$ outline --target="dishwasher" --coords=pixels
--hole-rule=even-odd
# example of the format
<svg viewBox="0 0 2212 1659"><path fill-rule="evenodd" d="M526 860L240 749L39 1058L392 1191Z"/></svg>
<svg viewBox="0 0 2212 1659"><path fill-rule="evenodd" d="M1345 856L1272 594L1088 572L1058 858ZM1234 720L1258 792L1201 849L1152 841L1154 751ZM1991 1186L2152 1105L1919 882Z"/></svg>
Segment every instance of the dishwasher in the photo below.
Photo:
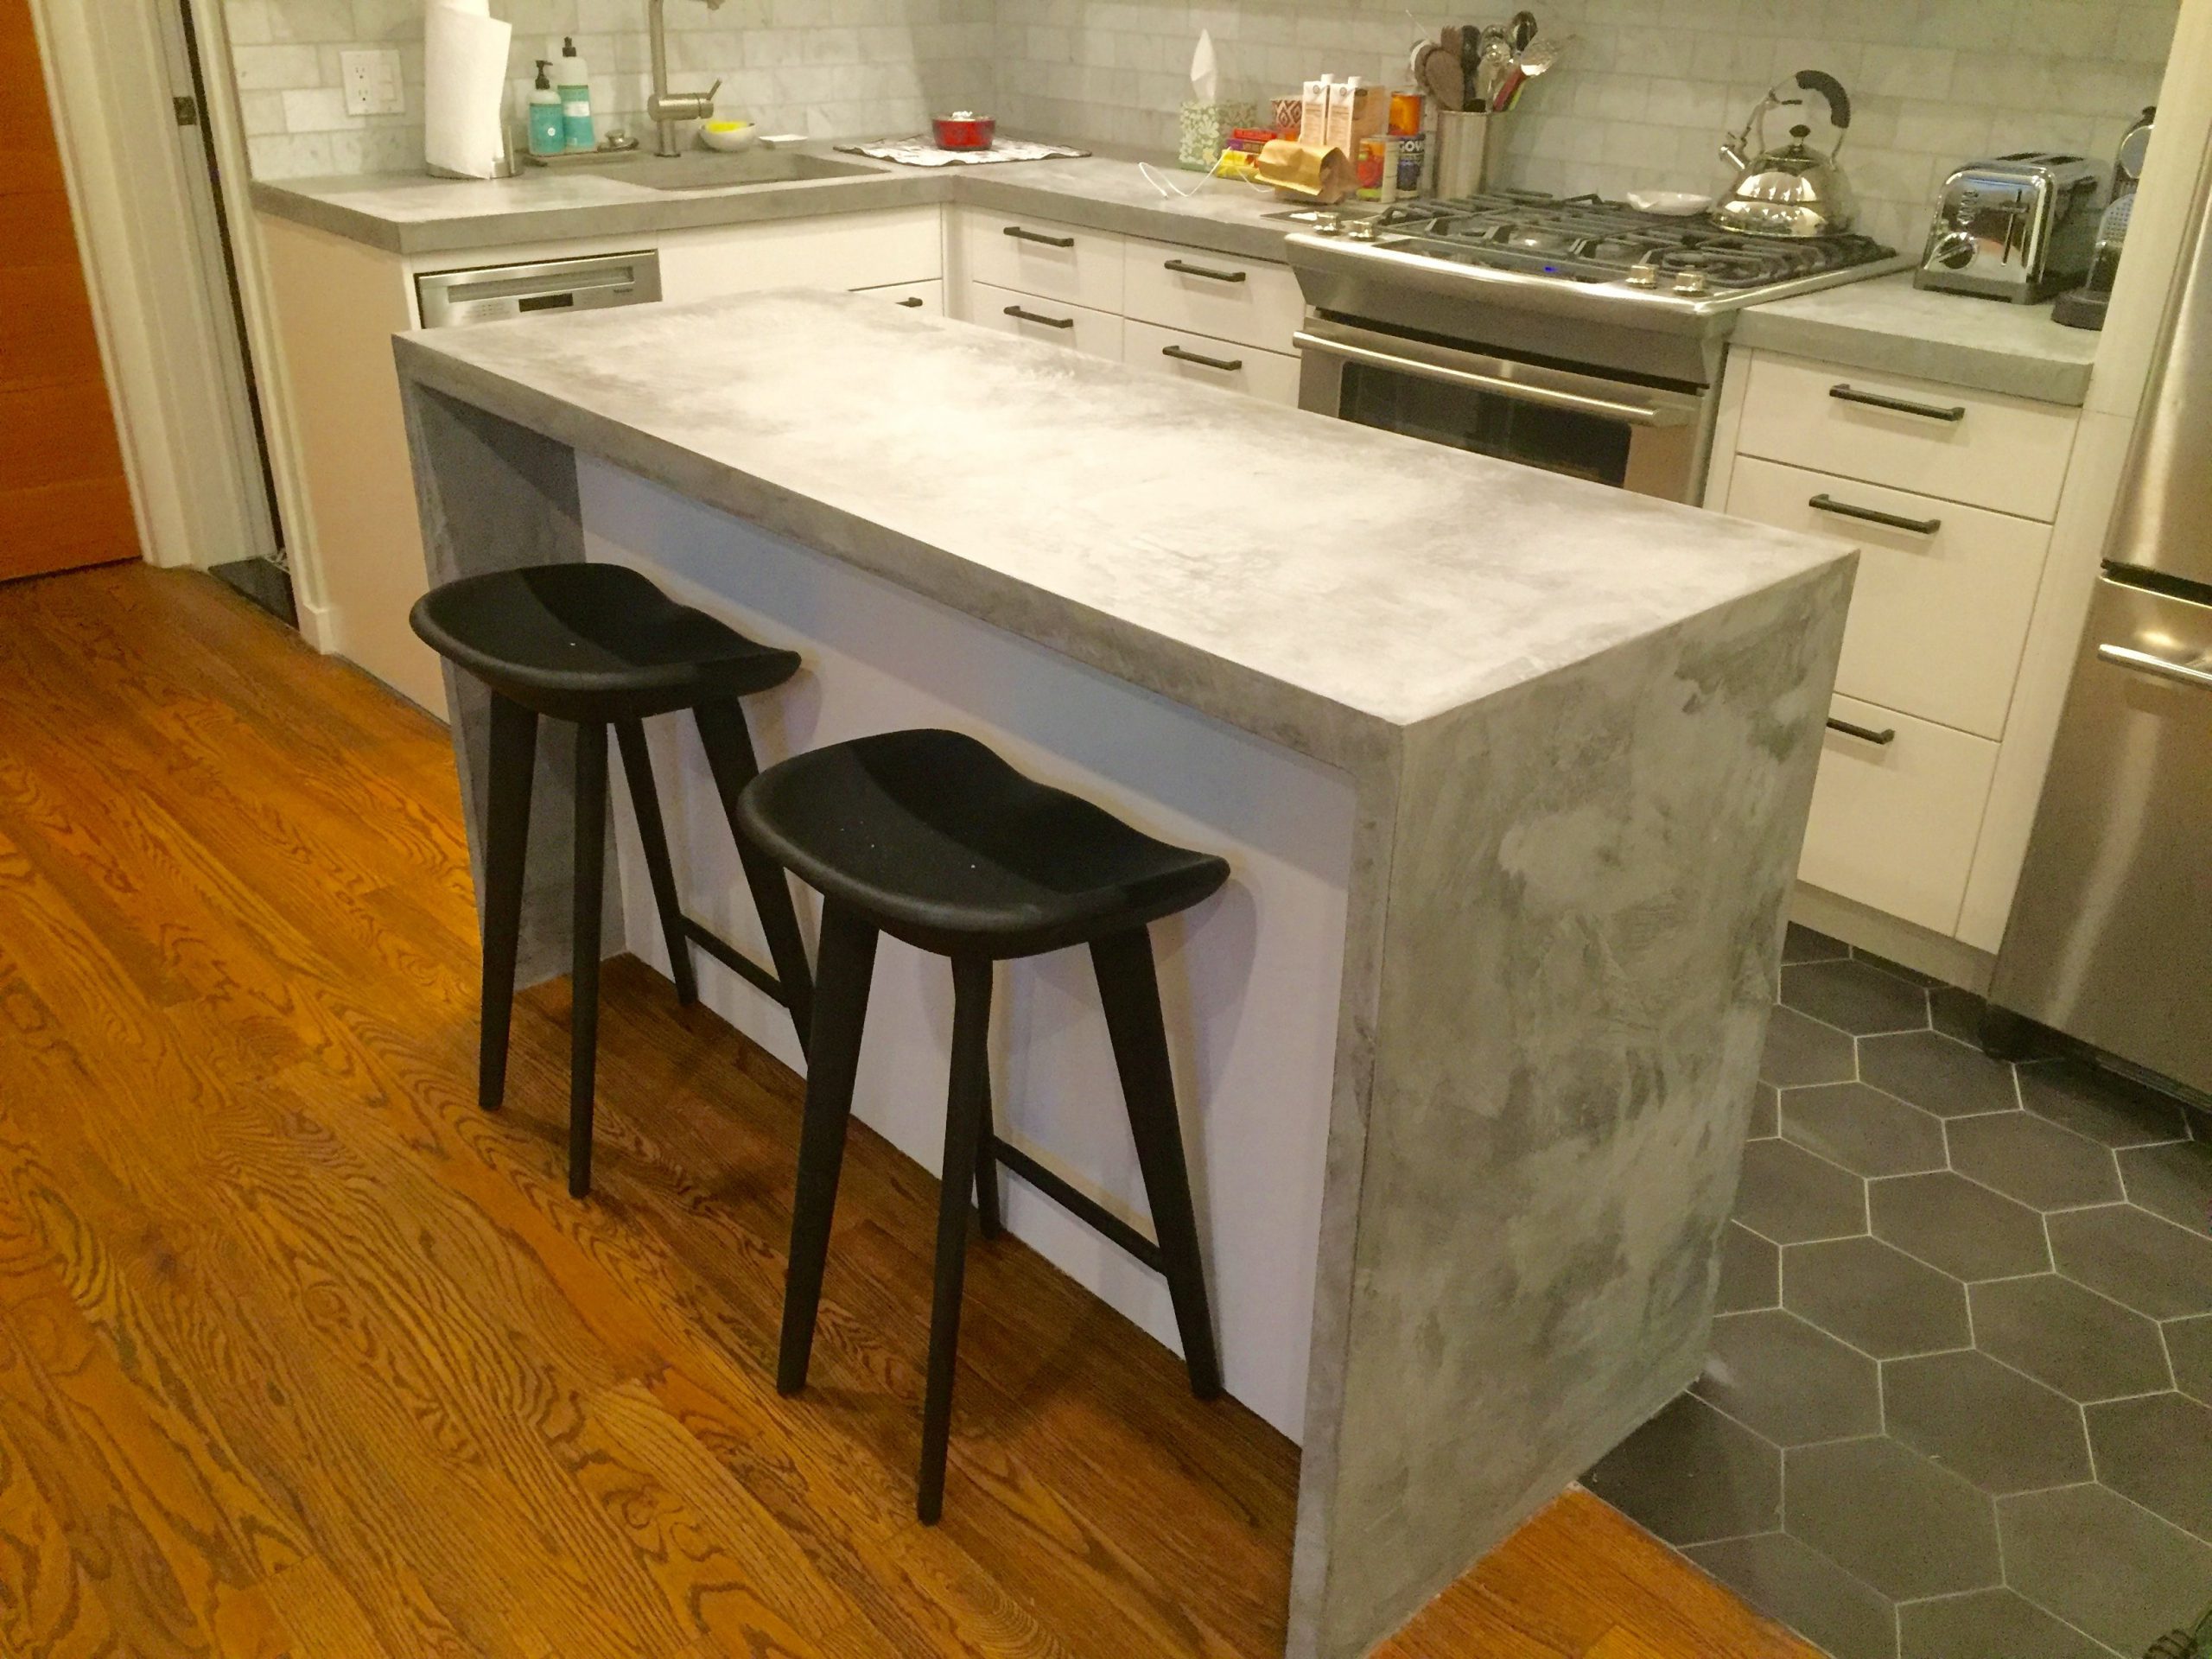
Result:
<svg viewBox="0 0 2212 1659"><path fill-rule="evenodd" d="M422 327L432 328L480 323L535 314L601 308L656 302L662 297L658 251L650 251L420 274L415 281Z"/></svg>

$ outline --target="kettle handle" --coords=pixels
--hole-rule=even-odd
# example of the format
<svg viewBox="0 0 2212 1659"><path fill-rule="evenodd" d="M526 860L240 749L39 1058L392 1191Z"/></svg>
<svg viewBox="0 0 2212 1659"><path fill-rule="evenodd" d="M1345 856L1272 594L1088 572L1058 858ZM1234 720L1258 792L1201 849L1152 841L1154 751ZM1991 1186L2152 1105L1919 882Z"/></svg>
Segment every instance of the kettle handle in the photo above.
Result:
<svg viewBox="0 0 2212 1659"><path fill-rule="evenodd" d="M1840 131L1847 130L1851 123L1851 105L1847 92L1836 78L1824 72L1815 70L1801 70L1795 75L1795 84L1802 89L1819 92L1829 107L1831 124Z"/></svg>

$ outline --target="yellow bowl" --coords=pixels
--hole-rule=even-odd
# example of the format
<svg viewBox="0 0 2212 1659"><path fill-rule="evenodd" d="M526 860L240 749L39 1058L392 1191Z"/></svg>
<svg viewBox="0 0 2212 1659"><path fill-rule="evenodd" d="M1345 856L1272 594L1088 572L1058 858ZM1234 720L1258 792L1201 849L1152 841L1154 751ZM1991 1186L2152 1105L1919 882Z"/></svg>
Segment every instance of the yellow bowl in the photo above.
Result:
<svg viewBox="0 0 2212 1659"><path fill-rule="evenodd" d="M750 149L757 140L758 130L754 124L747 122L709 122L701 124L700 136L702 144L712 149L727 153L736 153Z"/></svg>

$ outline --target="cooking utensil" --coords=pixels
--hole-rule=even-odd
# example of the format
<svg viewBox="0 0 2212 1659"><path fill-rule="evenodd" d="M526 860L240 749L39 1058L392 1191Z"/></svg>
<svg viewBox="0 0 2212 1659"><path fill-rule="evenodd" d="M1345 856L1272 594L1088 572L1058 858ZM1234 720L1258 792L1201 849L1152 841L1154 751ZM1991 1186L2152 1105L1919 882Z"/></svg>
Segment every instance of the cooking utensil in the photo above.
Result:
<svg viewBox="0 0 2212 1659"><path fill-rule="evenodd" d="M1459 62L1459 49L1456 29L1445 30L1445 37L1427 44L1432 48L1421 58L1420 86L1442 108L1456 111L1465 107L1465 79Z"/></svg>
<svg viewBox="0 0 2212 1659"><path fill-rule="evenodd" d="M1472 107L1492 111L1497 107L1503 86L1513 69L1514 54L1510 41L1503 30L1486 30L1476 83L1476 101Z"/></svg>
<svg viewBox="0 0 2212 1659"><path fill-rule="evenodd" d="M1523 10L1514 14L1508 25L1510 38L1516 54L1525 50L1535 38L1539 31L1538 21L1532 12Z"/></svg>
<svg viewBox="0 0 2212 1659"><path fill-rule="evenodd" d="M1540 34L1517 54L1516 63L1525 79L1533 79L1546 73L1555 65L1560 55L1575 37L1572 36L1560 37Z"/></svg>
<svg viewBox="0 0 2212 1659"><path fill-rule="evenodd" d="M943 149L961 151L986 149L991 147L995 137L995 118L963 111L932 118L932 124L938 146Z"/></svg>
<svg viewBox="0 0 2212 1659"><path fill-rule="evenodd" d="M1851 103L1840 82L1821 71L1806 70L1767 92L1742 130L1724 139L1719 153L1739 171L1734 185L1710 211L1709 217L1723 227L1749 234L1800 238L1822 236L1849 229L1857 208L1847 177L1835 160L1851 121ZM1767 147L1764 126L1766 115L1775 108L1802 106L1803 99L1784 95L1789 86L1818 93L1827 105L1837 139L1830 151L1823 153L1808 144L1811 128L1802 123L1791 126L1789 144L1777 149Z"/></svg>

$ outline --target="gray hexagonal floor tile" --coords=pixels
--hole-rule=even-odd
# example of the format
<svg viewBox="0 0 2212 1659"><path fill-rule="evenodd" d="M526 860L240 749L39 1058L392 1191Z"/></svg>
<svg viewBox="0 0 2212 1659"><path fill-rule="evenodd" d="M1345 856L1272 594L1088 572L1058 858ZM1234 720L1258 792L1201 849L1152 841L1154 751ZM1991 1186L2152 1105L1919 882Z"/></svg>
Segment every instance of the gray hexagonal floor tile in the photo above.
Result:
<svg viewBox="0 0 2212 1659"><path fill-rule="evenodd" d="M2025 1062L2018 1068L2019 1090L2025 1109L2106 1146L2122 1147L2183 1139L2189 1135L2184 1113L2179 1104L2154 1091L2076 1060Z"/></svg>
<svg viewBox="0 0 2212 1659"><path fill-rule="evenodd" d="M1713 1323L1711 1351L1703 1373L1692 1386L1693 1392L1778 1445L1787 1446L1881 1433L1883 1423L1879 1381L1875 1363L1783 1310L1718 1317Z"/></svg>
<svg viewBox="0 0 2212 1659"><path fill-rule="evenodd" d="M1759 1083L1754 1086L1754 1096L1746 1140L1770 1139L1778 1134L1778 1091L1772 1084Z"/></svg>
<svg viewBox="0 0 2212 1659"><path fill-rule="evenodd" d="M1792 1089L1781 1100L1781 1130L1783 1137L1862 1176L1891 1176L1944 1168L1946 1150L1942 1121L1886 1094L1856 1082Z"/></svg>
<svg viewBox="0 0 2212 1659"><path fill-rule="evenodd" d="M2166 1319L2212 1313L2212 1241L2131 1205L2054 1213L2045 1220L2058 1272L2153 1319Z"/></svg>
<svg viewBox="0 0 2212 1659"><path fill-rule="evenodd" d="M1778 1247L1732 1220L1725 1227L1721 1243L1716 1314L1726 1314L1779 1306L1780 1292L1780 1261Z"/></svg>
<svg viewBox="0 0 2212 1659"><path fill-rule="evenodd" d="M2175 1392L2091 1406L2086 1414L2101 1482L2207 1542L2212 1542L2212 1408ZM2206 1586L2206 1599L2212 1601L2212 1585Z"/></svg>
<svg viewBox="0 0 2212 1659"><path fill-rule="evenodd" d="M1788 1450L1784 1455L1784 1529L1886 1596L1904 1599L1995 1586L2003 1578L1991 1497L1890 1438L1878 1437Z"/></svg>
<svg viewBox="0 0 2212 1659"><path fill-rule="evenodd" d="M1863 961L1849 959L1786 967L1781 976L1781 1002L1833 1027L1858 1035L1926 1029L1929 1022L1927 990Z"/></svg>
<svg viewBox="0 0 2212 1659"><path fill-rule="evenodd" d="M1845 958L1850 955L1849 947L1843 943L1817 931L1792 921L1786 927L1781 960L1786 964Z"/></svg>
<svg viewBox="0 0 2212 1659"><path fill-rule="evenodd" d="M1871 1237L1792 1246L1783 1251L1783 1305L1825 1332L1874 1357L1887 1359L1962 1347L1970 1340L1965 1288L1960 1283Z"/></svg>
<svg viewBox="0 0 2212 1659"><path fill-rule="evenodd" d="M2080 1402L2159 1391L2168 1386L2167 1371L2157 1328L2147 1319L2056 1274L1974 1285L1969 1291L1977 1345L1986 1352Z"/></svg>
<svg viewBox="0 0 2212 1659"><path fill-rule="evenodd" d="M1783 1532L1694 1548L1685 1552L1694 1562L1768 1616L1786 1624L1834 1659L1893 1659L1897 1650L1892 1605L1889 1599L1859 1581L1808 1546Z"/></svg>
<svg viewBox="0 0 2212 1659"><path fill-rule="evenodd" d="M1681 1395L1586 1473L1583 1484L1666 1541L1680 1547L1777 1529L1780 1525L1780 1451L1695 1396Z"/></svg>
<svg viewBox="0 0 2212 1659"><path fill-rule="evenodd" d="M2071 1401L1978 1351L1969 1351L1891 1362L1881 1367L1885 1421L1889 1434L1986 1491L1999 1495L2071 1484L2091 1478L2092 1468L2079 1410Z"/></svg>
<svg viewBox="0 0 2212 1659"><path fill-rule="evenodd" d="M1897 1610L1902 1659L2109 1659L2112 1652L2032 1605L2010 1589L1998 1589L1902 1605Z"/></svg>
<svg viewBox="0 0 2212 1659"><path fill-rule="evenodd" d="M1869 1182L1871 1228L1875 1236L1961 1281L2004 1278L2044 1271L2051 1266L2042 1221L2037 1213L1956 1173L1943 1172Z"/></svg>
<svg viewBox="0 0 2212 1659"><path fill-rule="evenodd" d="M1768 1084L1783 1087L1850 1080L1854 1076L1856 1065L1853 1040L1848 1034L1787 1007L1777 1006L1770 1014L1759 1075Z"/></svg>
<svg viewBox="0 0 2212 1659"><path fill-rule="evenodd" d="M1859 1045L1859 1078L1939 1116L1949 1117L2013 1109L2019 1104L2010 1065L1988 1058L1974 1048L1933 1031L1866 1038Z"/></svg>
<svg viewBox="0 0 2212 1659"><path fill-rule="evenodd" d="M1945 1125L1953 1169L2013 1199L2042 1211L2101 1204L2121 1197L2118 1173L2111 1150L2024 1110L1956 1120Z"/></svg>
<svg viewBox="0 0 2212 1659"><path fill-rule="evenodd" d="M1970 1046L1978 1043L1980 1026L1986 1006L1982 997L1957 988L1941 986L1930 991L1931 1024L1936 1030Z"/></svg>
<svg viewBox="0 0 2212 1659"><path fill-rule="evenodd" d="M2212 1548L2101 1485L2091 1484L1997 1499L2008 1583L2026 1599L2126 1656L2139 1655L2165 1632L2193 1625L2212 1598Z"/></svg>
<svg viewBox="0 0 2212 1659"><path fill-rule="evenodd" d="M2177 1386L2180 1390L2203 1403L2212 1405L2212 1315L2167 1322L2161 1328Z"/></svg>
<svg viewBox="0 0 2212 1659"><path fill-rule="evenodd" d="M1747 1144L1733 1217L1763 1237L1784 1243L1861 1234L1866 1229L1865 1183L1859 1178L1787 1141L1766 1139Z"/></svg>
<svg viewBox="0 0 2212 1659"><path fill-rule="evenodd" d="M2212 1143L2193 1141L2128 1149L2117 1154L2128 1201L2202 1237L2212 1230Z"/></svg>

